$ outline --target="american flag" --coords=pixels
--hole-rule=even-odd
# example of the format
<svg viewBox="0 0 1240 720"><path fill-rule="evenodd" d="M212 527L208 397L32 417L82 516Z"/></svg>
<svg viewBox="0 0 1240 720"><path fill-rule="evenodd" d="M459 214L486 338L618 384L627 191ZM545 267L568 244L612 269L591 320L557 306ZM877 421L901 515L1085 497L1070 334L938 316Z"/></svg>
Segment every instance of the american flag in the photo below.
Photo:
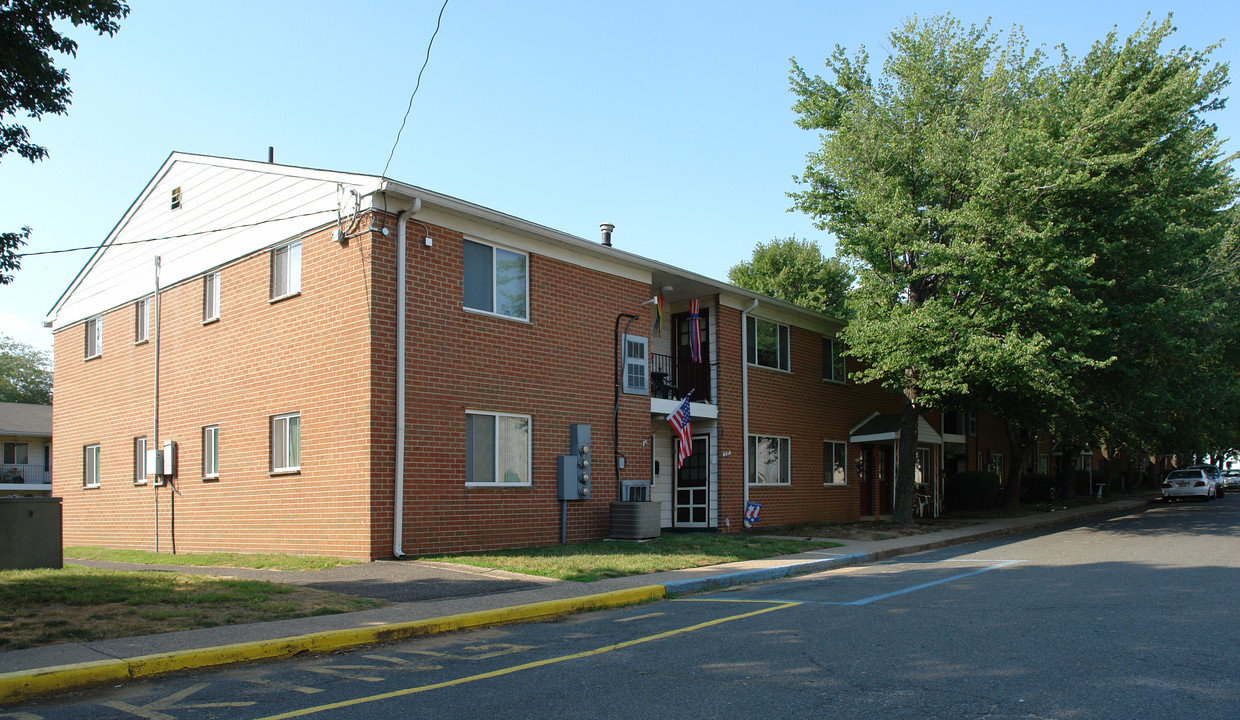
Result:
<svg viewBox="0 0 1240 720"><path fill-rule="evenodd" d="M690 396L686 395L679 407L667 418L673 429L679 441L679 448L677 462L678 470L683 464L684 460L692 454L692 437L690 407Z"/></svg>
<svg viewBox="0 0 1240 720"><path fill-rule="evenodd" d="M691 358L693 362L702 362L702 355L700 333L701 335L701 320L699 308L699 302L696 298L690 301L690 311L688 316L689 328L689 338Z"/></svg>

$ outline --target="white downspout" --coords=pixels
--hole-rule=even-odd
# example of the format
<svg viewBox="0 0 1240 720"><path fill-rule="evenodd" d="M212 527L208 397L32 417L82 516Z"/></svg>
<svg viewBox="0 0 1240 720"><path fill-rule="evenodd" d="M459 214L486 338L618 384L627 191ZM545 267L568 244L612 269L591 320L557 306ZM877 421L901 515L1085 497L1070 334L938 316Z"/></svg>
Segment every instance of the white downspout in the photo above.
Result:
<svg viewBox="0 0 1240 720"><path fill-rule="evenodd" d="M393 526L393 554L397 559L404 557L403 546L403 513L406 401L406 257L407 253L406 232L406 220L421 210L421 199L414 198L412 206L397 215L397 249L396 378L395 468Z"/></svg>
<svg viewBox="0 0 1240 720"><path fill-rule="evenodd" d="M742 355L741 359L742 369L742 401L743 453L742 483L743 489L743 500L742 515L744 527L748 528L749 524L746 518L749 501L749 485L747 476L749 464L749 404L748 381L748 344L747 322L748 314L758 307L759 301L755 298L749 308L745 309L741 314Z"/></svg>

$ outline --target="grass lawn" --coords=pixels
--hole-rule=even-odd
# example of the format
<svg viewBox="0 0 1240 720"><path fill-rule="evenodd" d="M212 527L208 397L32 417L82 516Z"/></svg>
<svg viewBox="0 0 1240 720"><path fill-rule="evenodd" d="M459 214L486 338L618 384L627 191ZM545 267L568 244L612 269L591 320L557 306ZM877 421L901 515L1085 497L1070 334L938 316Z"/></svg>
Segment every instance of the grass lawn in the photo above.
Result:
<svg viewBox="0 0 1240 720"><path fill-rule="evenodd" d="M446 556L423 556L422 560L456 563L579 582L697 567L797 553L815 549L838 547L839 543L758 537L735 534L669 534L647 542L619 541L600 541Z"/></svg>
<svg viewBox="0 0 1240 720"><path fill-rule="evenodd" d="M63 558L120 562L186 566L219 567L231 567L257 569L299 571L311 571L346 565L356 564L352 561L326 557L273 554L218 553L180 554L158 553L141 550L129 550L79 546L64 547Z"/></svg>
<svg viewBox="0 0 1240 720"><path fill-rule="evenodd" d="M0 571L0 652L63 642L91 641L215 626L346 612L380 606L381 602L311 589L264 582L164 572L135 572L98 569L69 565L62 569L16 570Z"/></svg>

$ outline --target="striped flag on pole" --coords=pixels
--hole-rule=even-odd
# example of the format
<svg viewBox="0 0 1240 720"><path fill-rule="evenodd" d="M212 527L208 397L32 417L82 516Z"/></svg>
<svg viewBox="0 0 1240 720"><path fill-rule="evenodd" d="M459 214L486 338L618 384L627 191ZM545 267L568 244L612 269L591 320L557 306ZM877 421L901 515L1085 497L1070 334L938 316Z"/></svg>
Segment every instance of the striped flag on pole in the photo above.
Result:
<svg viewBox="0 0 1240 720"><path fill-rule="evenodd" d="M667 418L673 429L679 441L677 464L678 470L683 464L684 460L692 454L692 437L690 407L690 396L686 395L679 407Z"/></svg>
<svg viewBox="0 0 1240 720"><path fill-rule="evenodd" d="M691 358L693 362L702 362L701 335L701 320L698 300L694 299L690 301L690 311L688 316L689 328L689 338Z"/></svg>

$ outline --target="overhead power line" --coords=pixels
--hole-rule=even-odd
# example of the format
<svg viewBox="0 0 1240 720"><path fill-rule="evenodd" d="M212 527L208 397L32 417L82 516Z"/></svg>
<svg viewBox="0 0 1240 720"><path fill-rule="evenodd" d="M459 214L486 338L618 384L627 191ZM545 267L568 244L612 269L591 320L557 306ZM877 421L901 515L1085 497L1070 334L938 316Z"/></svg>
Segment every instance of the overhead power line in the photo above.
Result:
<svg viewBox="0 0 1240 720"><path fill-rule="evenodd" d="M423 74L428 64L434 41L440 29L448 0L444 0L439 13L435 30L431 37L427 47L424 62L418 74L414 90L411 94L406 111L381 176L386 178L388 169L392 160L404 129L413 103L421 83Z"/></svg>

